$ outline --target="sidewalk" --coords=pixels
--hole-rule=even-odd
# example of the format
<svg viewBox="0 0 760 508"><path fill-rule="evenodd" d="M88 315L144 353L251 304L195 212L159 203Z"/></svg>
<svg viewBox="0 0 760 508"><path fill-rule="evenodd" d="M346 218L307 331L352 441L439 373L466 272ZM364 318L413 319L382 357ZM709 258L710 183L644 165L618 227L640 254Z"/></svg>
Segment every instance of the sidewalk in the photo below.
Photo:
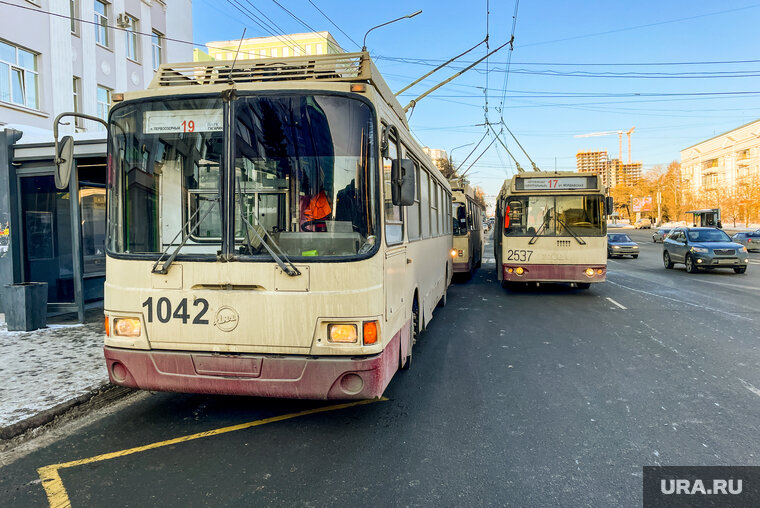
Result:
<svg viewBox="0 0 760 508"><path fill-rule="evenodd" d="M108 384L108 376L103 355L103 342L104 326L101 312L93 314L86 324L66 322L49 323L47 328L29 332L11 332L7 330L4 315L0 314L0 430L50 411L56 407L86 396Z"/></svg>

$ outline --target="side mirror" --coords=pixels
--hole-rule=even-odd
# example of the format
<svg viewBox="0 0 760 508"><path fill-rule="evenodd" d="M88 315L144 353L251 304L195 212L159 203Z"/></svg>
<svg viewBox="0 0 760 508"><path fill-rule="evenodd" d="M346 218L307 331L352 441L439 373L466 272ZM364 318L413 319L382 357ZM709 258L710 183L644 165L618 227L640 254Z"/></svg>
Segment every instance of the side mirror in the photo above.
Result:
<svg viewBox="0 0 760 508"><path fill-rule="evenodd" d="M608 195L605 199L605 213L608 215L614 213L614 201L613 197L609 196Z"/></svg>
<svg viewBox="0 0 760 508"><path fill-rule="evenodd" d="M409 206L414 204L415 192L415 174L413 161L409 159L397 159L392 161L391 172L391 178L392 204L396 206Z"/></svg>
<svg viewBox="0 0 760 508"><path fill-rule="evenodd" d="M64 136L61 141L59 151L56 155L56 167L54 176L57 189L62 190L67 189L69 185L71 171L73 164L73 159L74 141L72 136Z"/></svg>

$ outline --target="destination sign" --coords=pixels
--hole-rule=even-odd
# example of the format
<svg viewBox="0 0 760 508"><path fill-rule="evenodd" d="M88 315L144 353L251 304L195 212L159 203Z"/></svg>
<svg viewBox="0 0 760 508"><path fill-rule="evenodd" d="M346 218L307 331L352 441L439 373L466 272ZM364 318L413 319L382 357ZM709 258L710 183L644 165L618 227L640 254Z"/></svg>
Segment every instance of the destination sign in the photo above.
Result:
<svg viewBox="0 0 760 508"><path fill-rule="evenodd" d="M540 177L538 178L519 178L515 183L516 190L565 190L588 189L592 189L596 188L595 177Z"/></svg>
<svg viewBox="0 0 760 508"><path fill-rule="evenodd" d="M211 132L223 131L223 113L221 109L210 109L208 110L187 110L165 111L146 111L144 114L144 133L149 134L174 133Z"/></svg>

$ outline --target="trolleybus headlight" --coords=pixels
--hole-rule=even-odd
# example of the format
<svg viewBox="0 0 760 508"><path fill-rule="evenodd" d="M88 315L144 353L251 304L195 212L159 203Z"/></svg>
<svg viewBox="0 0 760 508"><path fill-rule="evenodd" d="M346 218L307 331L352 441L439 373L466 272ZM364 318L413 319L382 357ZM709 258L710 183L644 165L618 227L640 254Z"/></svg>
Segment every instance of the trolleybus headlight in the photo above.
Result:
<svg viewBox="0 0 760 508"><path fill-rule="evenodd" d="M114 335L119 336L136 337L141 335L141 324L139 318L114 318Z"/></svg>
<svg viewBox="0 0 760 508"><path fill-rule="evenodd" d="M330 324L328 327L328 339L330 342L343 343L356 343L358 339L357 326L352 324Z"/></svg>
<svg viewBox="0 0 760 508"><path fill-rule="evenodd" d="M513 273L514 271L514 269L510 267L510 268L507 269L508 274L509 273Z"/></svg>
<svg viewBox="0 0 760 508"><path fill-rule="evenodd" d="M518 267L515 269L515 273L518 275L522 275L524 273L524 269L522 267Z"/></svg>
<svg viewBox="0 0 760 508"><path fill-rule="evenodd" d="M589 277L593 277L595 273L595 270L592 268L588 268L585 270L585 274Z"/></svg>
<svg viewBox="0 0 760 508"><path fill-rule="evenodd" d="M450 253L452 257L456 257L457 255L457 251L456 249L452 249L450 252Z"/></svg>
<svg viewBox="0 0 760 508"><path fill-rule="evenodd" d="M602 275L604 273L604 269L600 268L596 270L598 275Z"/></svg>
<svg viewBox="0 0 760 508"><path fill-rule="evenodd" d="M378 325L377 321L369 321L363 323L363 341L364 345L369 345L376 344L378 340Z"/></svg>

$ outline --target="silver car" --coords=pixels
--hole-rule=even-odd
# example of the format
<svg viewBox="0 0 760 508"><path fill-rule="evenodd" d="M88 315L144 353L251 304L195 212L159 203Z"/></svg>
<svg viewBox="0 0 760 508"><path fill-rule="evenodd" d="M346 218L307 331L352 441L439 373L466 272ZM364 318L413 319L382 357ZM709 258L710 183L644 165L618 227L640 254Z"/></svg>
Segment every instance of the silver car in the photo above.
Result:
<svg viewBox="0 0 760 508"><path fill-rule="evenodd" d="M672 229L670 228L660 228L654 232L653 231L652 239L653 237L653 242L657 243L659 242L663 242L665 237L670 233Z"/></svg>
<svg viewBox="0 0 760 508"><path fill-rule="evenodd" d="M742 245L749 251L756 250L760 250L760 230L753 232L736 233L731 240Z"/></svg>

